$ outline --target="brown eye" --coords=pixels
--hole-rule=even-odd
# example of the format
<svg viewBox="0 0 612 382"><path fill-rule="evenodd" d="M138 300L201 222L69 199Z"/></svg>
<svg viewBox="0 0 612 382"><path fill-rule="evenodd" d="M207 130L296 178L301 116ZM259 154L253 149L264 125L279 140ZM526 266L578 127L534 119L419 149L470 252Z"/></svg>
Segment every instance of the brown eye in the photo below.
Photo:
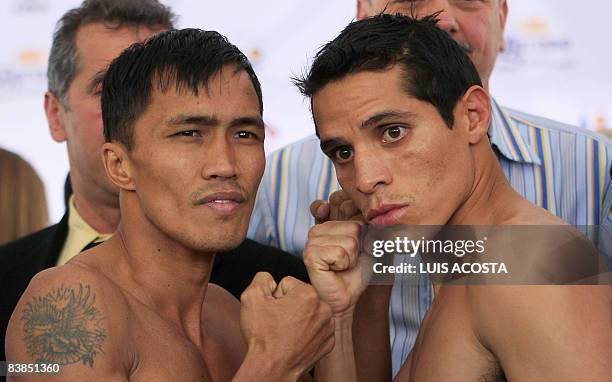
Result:
<svg viewBox="0 0 612 382"><path fill-rule="evenodd" d="M184 137L196 137L202 134L197 130L184 130L186 131L182 131L174 135Z"/></svg>
<svg viewBox="0 0 612 382"><path fill-rule="evenodd" d="M383 142L388 143L386 142L391 142L396 141L400 139L405 135L407 131L407 127L397 126L392 126L387 128L386 128L383 133Z"/></svg>
<svg viewBox="0 0 612 382"><path fill-rule="evenodd" d="M353 150L349 147L345 146L337 149L334 156L338 162L343 162L347 161L351 159L353 155Z"/></svg>
<svg viewBox="0 0 612 382"><path fill-rule="evenodd" d="M246 131L241 131L237 133L236 136L238 138L244 139L255 138L255 136L253 133Z"/></svg>

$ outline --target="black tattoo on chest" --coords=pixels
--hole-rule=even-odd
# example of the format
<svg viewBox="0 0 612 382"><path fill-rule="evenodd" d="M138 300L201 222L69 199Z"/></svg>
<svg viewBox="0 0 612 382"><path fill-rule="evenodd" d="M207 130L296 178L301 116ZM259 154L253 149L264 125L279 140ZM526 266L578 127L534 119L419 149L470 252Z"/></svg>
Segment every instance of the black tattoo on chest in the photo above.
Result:
<svg viewBox="0 0 612 382"><path fill-rule="evenodd" d="M62 286L43 296L39 296L32 299L23 310L21 319L24 324L25 342L28 354L40 363L57 363L64 365L81 362L85 365L93 366L95 356L102 351L102 346L107 336L106 332L100 324L103 318L95 305L95 296L89 285L79 284L78 288L66 288Z"/></svg>

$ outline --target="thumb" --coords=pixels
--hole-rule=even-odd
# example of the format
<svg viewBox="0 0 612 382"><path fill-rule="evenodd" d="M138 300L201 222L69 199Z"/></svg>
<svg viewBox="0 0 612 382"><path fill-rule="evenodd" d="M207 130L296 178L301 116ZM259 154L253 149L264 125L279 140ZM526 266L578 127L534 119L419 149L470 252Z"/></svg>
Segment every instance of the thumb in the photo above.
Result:
<svg viewBox="0 0 612 382"><path fill-rule="evenodd" d="M304 283L299 280L291 276L287 276L282 279L278 285L274 293L274 297L279 298L284 296L288 294L292 290L297 287L298 287Z"/></svg>
<svg viewBox="0 0 612 382"><path fill-rule="evenodd" d="M253 288L261 293L266 297L273 297L274 293L277 288L277 284L271 274L266 272L258 272L253 279L248 289Z"/></svg>

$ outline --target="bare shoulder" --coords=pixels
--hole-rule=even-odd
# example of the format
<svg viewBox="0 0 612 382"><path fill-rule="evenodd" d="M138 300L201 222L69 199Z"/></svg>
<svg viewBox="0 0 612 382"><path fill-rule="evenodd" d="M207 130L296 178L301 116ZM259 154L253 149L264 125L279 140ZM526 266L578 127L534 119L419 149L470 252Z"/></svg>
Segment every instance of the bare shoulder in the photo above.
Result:
<svg viewBox="0 0 612 382"><path fill-rule="evenodd" d="M216 351L220 350L224 355L223 361L226 365L233 364L237 368L242 361L246 353L246 345L242 336L240 324L240 302L232 295L224 289L214 284L209 284L204 305L203 324L206 331L212 340L216 347Z"/></svg>
<svg viewBox="0 0 612 382"><path fill-rule="evenodd" d="M515 212L510 217L499 223L505 225L555 225L568 226L568 223L555 215L521 197Z"/></svg>
<svg viewBox="0 0 612 382"><path fill-rule="evenodd" d="M206 295L204 304L205 316L205 324L208 324L212 328L236 329L239 334L240 332L240 303L236 298L223 288L215 284L209 284ZM233 333L234 331L229 332Z"/></svg>
<svg viewBox="0 0 612 382"><path fill-rule="evenodd" d="M234 312L239 314L240 307L240 303L233 295L223 288L213 283L209 283L207 289L205 304L212 304L216 306L219 305L218 308L224 309L228 312Z"/></svg>
<svg viewBox="0 0 612 382"><path fill-rule="evenodd" d="M601 322L610 324L612 317L612 285L468 285L466 294L470 308L477 314L474 316L481 318L485 321L492 320L499 321L501 315L508 315L506 318L516 315L534 321L541 319L548 322L561 321L574 317L587 319L597 314L601 318L608 317ZM563 311L562 315L558 317L551 317L550 313Z"/></svg>
<svg viewBox="0 0 612 382"><path fill-rule="evenodd" d="M121 322L125 314L120 292L105 277L91 269L74 262L63 266L46 270L35 276L22 296L9 322L6 339L7 360L15 362L58 364L62 366L62 375L67 380L80 380L94 376L99 377L104 376L111 380L125 368L125 348L120 346L119 341L124 335L125 326Z"/></svg>
<svg viewBox="0 0 612 382"><path fill-rule="evenodd" d="M569 284L597 284L597 278L608 271L602 256L586 235L547 212L533 206L537 216L527 216L490 228L488 233L487 252L488 257L491 261L504 262L508 268L507 283L516 284L564 285Z"/></svg>

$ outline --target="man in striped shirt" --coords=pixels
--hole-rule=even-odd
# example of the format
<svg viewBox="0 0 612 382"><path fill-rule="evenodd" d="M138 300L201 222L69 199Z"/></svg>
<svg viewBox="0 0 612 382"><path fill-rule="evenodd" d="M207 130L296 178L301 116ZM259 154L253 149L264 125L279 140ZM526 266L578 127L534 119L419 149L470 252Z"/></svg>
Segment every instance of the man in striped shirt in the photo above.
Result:
<svg viewBox="0 0 612 382"><path fill-rule="evenodd" d="M492 99L491 104L492 117L488 132L495 152L503 170L513 188L529 201L544 208L581 229L604 253L612 253L610 249L612 216L608 215L612 205L610 174L612 155L612 145L608 140L588 131L502 107ZM309 205L316 199L328 200L330 194L339 189L334 168L330 160L320 151L318 138L314 134L269 155L248 236L265 244L271 244L300 256L306 243L308 230L315 222L309 211ZM357 18L361 19L381 12L423 15L441 11L439 25L467 50L487 90L497 54L504 49L503 32L508 10L507 0L424 0L420 1L382 0L357 0ZM429 281L425 276L397 278L392 294L390 316L393 371L394 376L414 344L420 323L433 297Z"/></svg>

